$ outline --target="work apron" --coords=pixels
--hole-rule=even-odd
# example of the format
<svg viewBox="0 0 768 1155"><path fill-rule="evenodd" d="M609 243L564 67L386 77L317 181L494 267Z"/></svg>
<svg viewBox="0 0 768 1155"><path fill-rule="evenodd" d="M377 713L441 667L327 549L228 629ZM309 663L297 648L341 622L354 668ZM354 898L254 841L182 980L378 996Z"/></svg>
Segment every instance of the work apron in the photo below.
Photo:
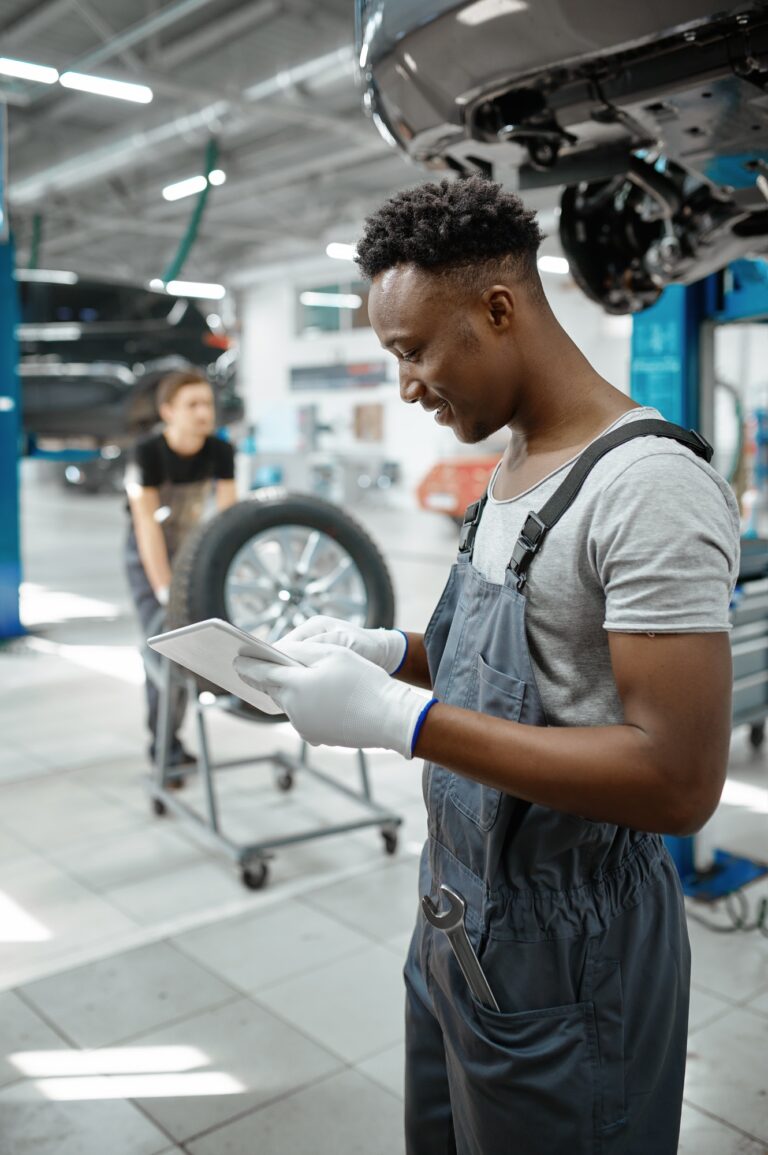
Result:
<svg viewBox="0 0 768 1155"><path fill-rule="evenodd" d="M171 563L184 540L196 529L204 516L206 501L210 496L212 483L210 477L199 481L178 484L163 482L159 487L161 523L168 556ZM142 630L142 643L150 634L162 632L164 618L141 559L133 523L131 519L125 547L125 564L129 586ZM145 669L145 692L147 707L147 724L151 737L150 756L153 761L157 755L156 744L158 731L160 695L148 665L157 666L157 657L142 644L142 657ZM178 731L183 724L187 703L186 685L176 678L172 683L170 721L172 754L181 749Z"/></svg>
<svg viewBox="0 0 768 1155"><path fill-rule="evenodd" d="M419 915L406 963L406 1142L408 1155L672 1155L677 1149L686 1053L690 956L682 894L676 871L660 836L587 819L524 801L427 762L423 782L429 829L420 867L420 891L440 906L439 885L446 884L466 900L466 930L500 1009L494 1012L476 1000L459 968L447 935ZM441 702L529 725L548 725L527 644L525 578L545 534L575 498L585 475L602 453L595 442L541 513L529 515L502 584L487 581L472 565L472 548L484 501L470 508L463 527L460 553L424 637L434 693ZM687 433L665 423L637 421L599 440L608 447L648 433L674 437L705 457Z"/></svg>

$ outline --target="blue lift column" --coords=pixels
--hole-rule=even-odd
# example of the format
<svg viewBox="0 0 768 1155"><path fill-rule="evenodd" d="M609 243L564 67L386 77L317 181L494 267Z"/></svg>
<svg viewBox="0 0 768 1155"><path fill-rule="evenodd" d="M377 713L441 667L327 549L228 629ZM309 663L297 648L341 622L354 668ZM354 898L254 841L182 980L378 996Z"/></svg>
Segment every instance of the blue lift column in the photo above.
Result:
<svg viewBox="0 0 768 1155"><path fill-rule="evenodd" d="M713 381L713 366L705 362L714 355L712 342L703 339L705 322L723 323L760 319L768 317L768 263L761 261L737 261L724 270L690 286L669 285L655 305L634 317L631 347L630 394L638 403L658 408L666 419L707 435L701 404L703 382ZM675 862L685 893L689 896L711 901L729 894L768 872L765 865L718 850L714 852L712 863L705 870L697 869L694 837L665 836L665 841Z"/></svg>
<svg viewBox="0 0 768 1155"><path fill-rule="evenodd" d="M16 284L13 276L14 262L11 242L0 242L0 639L18 636L23 632L19 617L19 589L21 576L19 522L19 490L18 467L20 436L20 394L16 335L17 313L17 299Z"/></svg>

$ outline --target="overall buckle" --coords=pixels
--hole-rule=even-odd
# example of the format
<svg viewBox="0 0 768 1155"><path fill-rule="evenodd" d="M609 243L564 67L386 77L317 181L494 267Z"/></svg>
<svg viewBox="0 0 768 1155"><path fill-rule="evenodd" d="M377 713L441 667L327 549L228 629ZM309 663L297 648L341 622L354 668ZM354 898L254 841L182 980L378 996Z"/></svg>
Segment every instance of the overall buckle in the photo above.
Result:
<svg viewBox="0 0 768 1155"><path fill-rule="evenodd" d="M534 511L530 510L514 548L508 567L517 575L517 588L521 591L527 580L527 570L533 558L539 550L549 527Z"/></svg>
<svg viewBox="0 0 768 1155"><path fill-rule="evenodd" d="M472 548L482 506L482 502L479 500L470 505L466 510L459 537L458 552L461 554L470 552Z"/></svg>

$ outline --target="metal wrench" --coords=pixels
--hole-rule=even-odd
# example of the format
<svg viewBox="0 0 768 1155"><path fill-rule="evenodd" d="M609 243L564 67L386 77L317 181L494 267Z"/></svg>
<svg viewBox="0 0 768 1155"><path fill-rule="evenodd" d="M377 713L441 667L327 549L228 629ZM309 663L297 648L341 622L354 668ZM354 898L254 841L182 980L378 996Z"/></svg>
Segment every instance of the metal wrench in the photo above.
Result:
<svg viewBox="0 0 768 1155"><path fill-rule="evenodd" d="M462 897L446 885L440 884L440 894L448 901L448 909L440 913L428 895L422 897L422 908L427 919L433 926L445 932L463 974L472 992L481 1004L498 1012L499 1008L467 933L464 921L466 903Z"/></svg>

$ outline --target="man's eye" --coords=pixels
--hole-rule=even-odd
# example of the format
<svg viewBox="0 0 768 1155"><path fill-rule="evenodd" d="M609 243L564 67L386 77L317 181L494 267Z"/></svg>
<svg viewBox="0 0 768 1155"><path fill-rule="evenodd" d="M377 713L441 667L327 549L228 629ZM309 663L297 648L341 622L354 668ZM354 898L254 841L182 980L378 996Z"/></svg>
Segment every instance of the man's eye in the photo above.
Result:
<svg viewBox="0 0 768 1155"><path fill-rule="evenodd" d="M404 351L401 355L401 359L407 362L414 361L418 354L418 350L414 349L415 350Z"/></svg>

